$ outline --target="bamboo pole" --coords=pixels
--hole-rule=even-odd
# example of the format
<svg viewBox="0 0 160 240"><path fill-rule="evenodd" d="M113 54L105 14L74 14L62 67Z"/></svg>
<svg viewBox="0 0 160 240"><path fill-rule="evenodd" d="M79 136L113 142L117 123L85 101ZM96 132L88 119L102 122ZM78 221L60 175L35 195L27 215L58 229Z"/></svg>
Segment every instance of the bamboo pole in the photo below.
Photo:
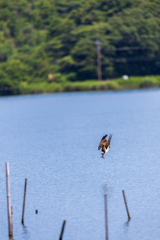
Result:
<svg viewBox="0 0 160 240"><path fill-rule="evenodd" d="M25 185L24 190L24 194L23 207L22 215L22 219L21 223L24 224L24 217L25 209L26 195L27 183L27 179L25 179Z"/></svg>
<svg viewBox="0 0 160 240"><path fill-rule="evenodd" d="M125 192L126 191L122 190L123 195L125 204L128 217L128 221L130 221L131 218L130 215L128 207L126 198L125 193Z"/></svg>
<svg viewBox="0 0 160 240"><path fill-rule="evenodd" d="M63 222L63 223L61 232L59 240L62 240L64 229L66 221L65 219Z"/></svg>
<svg viewBox="0 0 160 240"><path fill-rule="evenodd" d="M106 234L106 240L108 240L108 214L107 201L107 194L105 194L105 220Z"/></svg>
<svg viewBox="0 0 160 240"><path fill-rule="evenodd" d="M11 208L10 192L10 188L9 175L9 164L7 161L6 166L6 178L7 194L7 199L8 215L8 223L9 237L12 237L13 235L13 226Z"/></svg>

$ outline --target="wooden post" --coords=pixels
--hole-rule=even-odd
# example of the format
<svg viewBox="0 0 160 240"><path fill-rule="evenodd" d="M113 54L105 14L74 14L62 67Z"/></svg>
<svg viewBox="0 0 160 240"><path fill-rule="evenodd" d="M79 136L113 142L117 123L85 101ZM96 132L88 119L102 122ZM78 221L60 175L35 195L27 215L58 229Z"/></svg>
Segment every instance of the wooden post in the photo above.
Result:
<svg viewBox="0 0 160 240"><path fill-rule="evenodd" d="M63 223L61 232L59 240L62 240L64 229L66 221L65 219L63 222Z"/></svg>
<svg viewBox="0 0 160 240"><path fill-rule="evenodd" d="M13 227L13 206L11 206L11 224Z"/></svg>
<svg viewBox="0 0 160 240"><path fill-rule="evenodd" d="M98 76L98 80L101 81L102 79L101 64L101 43L97 38L96 42L97 48L97 66Z"/></svg>
<svg viewBox="0 0 160 240"><path fill-rule="evenodd" d="M107 202L107 194L105 194L105 219L106 233L106 240L108 240L108 215Z"/></svg>
<svg viewBox="0 0 160 240"><path fill-rule="evenodd" d="M7 161L6 166L6 178L7 194L7 199L8 215L8 223L9 237L12 237L13 235L13 230L12 215L11 206L10 193L10 189L9 174L9 164Z"/></svg>
<svg viewBox="0 0 160 240"><path fill-rule="evenodd" d="M24 194L23 207L22 215L22 219L21 223L24 224L24 219L25 207L26 195L27 183L27 179L25 179L25 185L24 190Z"/></svg>
<svg viewBox="0 0 160 240"><path fill-rule="evenodd" d="M126 198L125 193L125 192L126 191L122 190L123 195L126 208L128 216L128 220L129 222L131 218L130 215L128 207Z"/></svg>

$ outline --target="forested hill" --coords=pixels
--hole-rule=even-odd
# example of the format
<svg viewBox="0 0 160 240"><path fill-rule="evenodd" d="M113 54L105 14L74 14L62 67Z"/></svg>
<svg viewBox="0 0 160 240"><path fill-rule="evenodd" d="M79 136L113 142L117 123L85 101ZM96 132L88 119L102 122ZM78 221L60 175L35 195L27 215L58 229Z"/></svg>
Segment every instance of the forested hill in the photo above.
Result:
<svg viewBox="0 0 160 240"><path fill-rule="evenodd" d="M102 66L102 75L103 79L118 77L124 74L133 75L159 74L160 66L160 0L0 0L0 86L11 85L18 88L19 82L26 81L29 83L35 83L44 81L48 81L48 74L52 73L56 74L55 81L73 81L91 79L97 79L97 59L95 42L98 38L101 42Z"/></svg>

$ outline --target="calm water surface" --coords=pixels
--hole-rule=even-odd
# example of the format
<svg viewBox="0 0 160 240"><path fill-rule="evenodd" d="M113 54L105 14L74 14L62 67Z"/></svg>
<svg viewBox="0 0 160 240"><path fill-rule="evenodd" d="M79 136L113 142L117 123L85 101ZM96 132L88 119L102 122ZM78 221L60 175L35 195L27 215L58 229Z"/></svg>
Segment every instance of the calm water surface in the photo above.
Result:
<svg viewBox="0 0 160 240"><path fill-rule="evenodd" d="M59 239L60 232L63 220L67 220L63 240L105 240L104 193L108 193L109 240L160 240L160 90L146 90L144 91L104 92L51 94L45 95L6 97L0 97L0 240L8 240L5 162L9 162L10 168L11 202L13 209L13 220L14 240L46 240ZM100 157L101 153L97 149L101 137L107 133L113 133L111 147L104 160ZM21 224L24 183L26 177L28 180L25 219L25 229ZM127 216L122 193L123 188L125 191L132 220L127 224ZM38 208L38 214L34 213Z"/></svg>

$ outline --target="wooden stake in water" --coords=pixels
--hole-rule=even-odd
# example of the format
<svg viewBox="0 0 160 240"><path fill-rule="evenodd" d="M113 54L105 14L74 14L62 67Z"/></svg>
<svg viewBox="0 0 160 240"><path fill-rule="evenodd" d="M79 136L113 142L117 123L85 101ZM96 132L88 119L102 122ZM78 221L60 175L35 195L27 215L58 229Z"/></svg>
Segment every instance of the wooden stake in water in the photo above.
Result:
<svg viewBox="0 0 160 240"><path fill-rule="evenodd" d="M13 207L11 205L11 224L13 227Z"/></svg>
<svg viewBox="0 0 160 240"><path fill-rule="evenodd" d="M122 190L123 195L126 208L128 216L128 220L129 222L131 218L130 215L128 207L126 198L125 193L125 192L126 191Z"/></svg>
<svg viewBox="0 0 160 240"><path fill-rule="evenodd" d="M13 230L12 215L11 206L10 193L10 189L9 174L9 164L7 161L6 166L6 178L7 194L7 199L8 215L8 225L9 233L9 237L12 237L13 235Z"/></svg>
<svg viewBox="0 0 160 240"><path fill-rule="evenodd" d="M26 195L27 183L27 179L25 179L25 185L24 190L24 194L23 207L22 215L22 219L21 223L24 224L24 217L25 209Z"/></svg>
<svg viewBox="0 0 160 240"><path fill-rule="evenodd" d="M63 222L63 223L61 232L59 240L62 240L64 229L66 221L65 219Z"/></svg>
<svg viewBox="0 0 160 240"><path fill-rule="evenodd" d="M108 215L107 202L107 194L105 194L105 219L106 233L106 240L108 240Z"/></svg>

